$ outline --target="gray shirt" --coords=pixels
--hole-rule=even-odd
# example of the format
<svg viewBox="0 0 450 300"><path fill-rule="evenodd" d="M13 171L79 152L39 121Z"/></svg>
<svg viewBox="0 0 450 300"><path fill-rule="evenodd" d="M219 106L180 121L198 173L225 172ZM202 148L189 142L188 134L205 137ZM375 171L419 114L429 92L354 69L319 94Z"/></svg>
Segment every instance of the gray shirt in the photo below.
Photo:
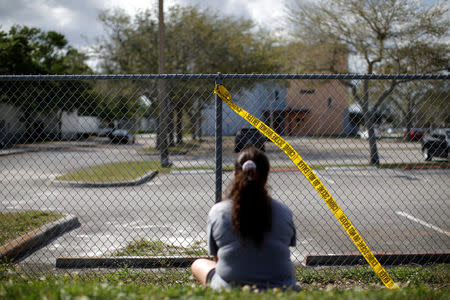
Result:
<svg viewBox="0 0 450 300"><path fill-rule="evenodd" d="M290 253L289 246L295 246L296 234L291 211L287 206L280 202L272 199L272 231L265 234L263 245L257 248L250 240L243 246L239 238L232 230L232 201L228 200L220 202L214 205L209 212L207 233L209 237L208 245L210 254L219 256L216 268L216 272L211 281L211 288L217 288L226 286L233 282L251 285L255 284L259 287L291 287L295 285L296 281L293 264L290 259Z"/></svg>

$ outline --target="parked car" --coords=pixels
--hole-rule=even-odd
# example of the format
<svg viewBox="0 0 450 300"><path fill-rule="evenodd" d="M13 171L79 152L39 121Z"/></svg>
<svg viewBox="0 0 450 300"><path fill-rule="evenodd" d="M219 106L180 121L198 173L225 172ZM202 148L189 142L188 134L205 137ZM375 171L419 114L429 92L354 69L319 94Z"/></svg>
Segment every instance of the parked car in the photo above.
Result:
<svg viewBox="0 0 450 300"><path fill-rule="evenodd" d="M426 161L430 161L434 157L436 157L448 159L450 144L450 128L446 128L444 129L437 129L432 131L430 135L425 136L422 141L422 151L423 157Z"/></svg>
<svg viewBox="0 0 450 300"><path fill-rule="evenodd" d="M267 138L255 128L251 127L252 128L243 128L239 130L236 134L235 139L234 151L239 152L246 148L250 146L253 146L263 151L265 151L265 144L267 140Z"/></svg>
<svg viewBox="0 0 450 300"><path fill-rule="evenodd" d="M406 140L413 141L421 141L423 138L425 134L425 130L421 128L411 128L409 131L405 132L405 136Z"/></svg>
<svg viewBox="0 0 450 300"><path fill-rule="evenodd" d="M114 128L108 127L107 127L100 125L97 134L98 137L109 137L110 135L114 130Z"/></svg>
<svg viewBox="0 0 450 300"><path fill-rule="evenodd" d="M125 129L115 129L109 136L111 142L116 143L125 144L129 143L134 144L135 140L134 135L129 131Z"/></svg>

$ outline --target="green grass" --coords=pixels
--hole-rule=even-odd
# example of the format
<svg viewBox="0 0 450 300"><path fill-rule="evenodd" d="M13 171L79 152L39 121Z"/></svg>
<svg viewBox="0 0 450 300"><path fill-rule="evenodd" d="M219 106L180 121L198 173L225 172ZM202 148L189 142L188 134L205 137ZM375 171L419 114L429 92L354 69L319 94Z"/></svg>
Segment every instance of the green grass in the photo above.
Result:
<svg viewBox="0 0 450 300"><path fill-rule="evenodd" d="M117 182L134 180L142 176L151 171L156 170L160 172L167 172L171 169L161 167L160 162L154 161L129 161L125 162L116 162L103 164L84 169L79 170L57 177L56 180L69 181L94 182Z"/></svg>
<svg viewBox="0 0 450 300"><path fill-rule="evenodd" d="M130 243L123 249L117 251L112 255L119 256L168 256L175 255L198 256L207 256L207 251L201 246L202 242L197 242L193 243L190 247L183 247L167 244L161 241L150 241L145 239L141 239Z"/></svg>
<svg viewBox="0 0 450 300"><path fill-rule="evenodd" d="M381 281L372 269L367 266L357 266L355 267L340 267L326 268L319 270L312 268L301 268L297 269L296 277L300 283L307 284L318 284L324 286L331 284L337 285L354 283L369 284L375 284L382 285ZM437 265L428 267L416 266L406 266L386 267L387 272L396 282L414 286L419 286L424 284L429 285L450 287L450 265Z"/></svg>
<svg viewBox="0 0 450 300"><path fill-rule="evenodd" d="M397 281L402 289L392 291L385 288L370 273L370 267L362 267L343 269L325 269L321 270L305 269L298 269L297 275L301 288L301 292L283 291L276 289L272 289L265 291L254 290L247 286L242 288L214 291L209 288L201 288L194 280L189 270L185 269L174 269L163 271L140 271L124 268L114 272L102 273L91 271L87 273L82 272L57 274L27 274L11 265L0 266L0 299L7 299L380 299L448 299L450 295L449 284L449 265L440 265L429 267L401 267L389 268L390 273Z"/></svg>
<svg viewBox="0 0 450 300"><path fill-rule="evenodd" d="M159 161L129 161L127 162L116 162L103 164L79 170L57 177L56 180L67 181L90 182L121 182L134 180L142 176L151 171L158 171L162 173L166 173L172 170L214 170L215 166L204 166L182 167L177 168L173 167L167 168L162 168ZM448 162L430 162L428 163L407 163L385 164L380 164L377 168L395 168L410 167L419 165L438 166L448 165ZM310 167L316 170L322 170L328 167L368 167L374 165L366 164L311 164ZM288 163L284 164L273 165L271 169L294 169L297 167L292 163ZM233 171L234 166L230 165L224 165L221 169L225 172Z"/></svg>
<svg viewBox="0 0 450 300"><path fill-rule="evenodd" d="M54 221L64 216L59 213L54 212L38 211L26 211L24 212L0 212L0 245L1 245L43 225Z"/></svg>
<svg viewBox="0 0 450 300"><path fill-rule="evenodd" d="M26 282L7 282L0 285L0 296L4 299L98 299L403 299L447 299L450 295L448 290L437 290L424 287L416 288L408 288L394 291L374 289L370 290L362 290L358 289L346 290L306 290L299 292L288 291L284 292L276 289L262 292L245 288L233 290L215 291L195 286L172 286L168 287L151 285L142 286L131 283L127 284L113 285L106 282L94 282L72 281L51 280L43 282L38 281Z"/></svg>
<svg viewBox="0 0 450 300"><path fill-rule="evenodd" d="M185 142L175 145L171 146L168 148L169 154L175 155L180 154L185 154L189 152L197 149L200 147L201 143L200 141L190 140L192 141ZM159 150L153 147L147 147L142 149L142 151L150 153L159 153Z"/></svg>

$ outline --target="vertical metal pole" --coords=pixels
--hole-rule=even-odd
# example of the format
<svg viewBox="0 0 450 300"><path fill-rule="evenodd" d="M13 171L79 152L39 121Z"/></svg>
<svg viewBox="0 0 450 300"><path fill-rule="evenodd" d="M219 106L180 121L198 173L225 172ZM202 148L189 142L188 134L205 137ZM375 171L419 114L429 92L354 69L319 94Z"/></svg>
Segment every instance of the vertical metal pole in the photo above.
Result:
<svg viewBox="0 0 450 300"><path fill-rule="evenodd" d="M219 96L215 93L215 111L216 115L215 124L215 184L216 182L215 189L215 201L216 203L220 201L222 197L222 101ZM219 74L216 79L215 84L222 84L222 80Z"/></svg>
<svg viewBox="0 0 450 300"><path fill-rule="evenodd" d="M159 79L158 82L158 107L159 105L158 128L157 147L160 151L161 161L161 167L168 167L170 166L168 150L168 144L169 122L168 115L169 98L166 91L166 83L164 79ZM159 0L159 12L158 35L158 74L166 74L165 61L165 36L164 19L163 0Z"/></svg>

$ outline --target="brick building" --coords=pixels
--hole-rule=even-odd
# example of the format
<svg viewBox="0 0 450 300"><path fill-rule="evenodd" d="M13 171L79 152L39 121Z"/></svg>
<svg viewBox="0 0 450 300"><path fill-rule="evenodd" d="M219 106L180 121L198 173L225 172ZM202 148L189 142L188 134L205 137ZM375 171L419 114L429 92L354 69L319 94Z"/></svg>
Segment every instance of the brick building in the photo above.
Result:
<svg viewBox="0 0 450 300"><path fill-rule="evenodd" d="M336 80L291 80L287 89L286 94L285 123L284 132L288 135L300 136L305 135L341 135L347 133L348 124L348 88ZM289 71L297 73L319 73L326 74L338 71L343 73L347 72L347 52L344 48L334 47L330 47L326 44L318 45L307 45L291 44L288 53L288 60L291 66Z"/></svg>

